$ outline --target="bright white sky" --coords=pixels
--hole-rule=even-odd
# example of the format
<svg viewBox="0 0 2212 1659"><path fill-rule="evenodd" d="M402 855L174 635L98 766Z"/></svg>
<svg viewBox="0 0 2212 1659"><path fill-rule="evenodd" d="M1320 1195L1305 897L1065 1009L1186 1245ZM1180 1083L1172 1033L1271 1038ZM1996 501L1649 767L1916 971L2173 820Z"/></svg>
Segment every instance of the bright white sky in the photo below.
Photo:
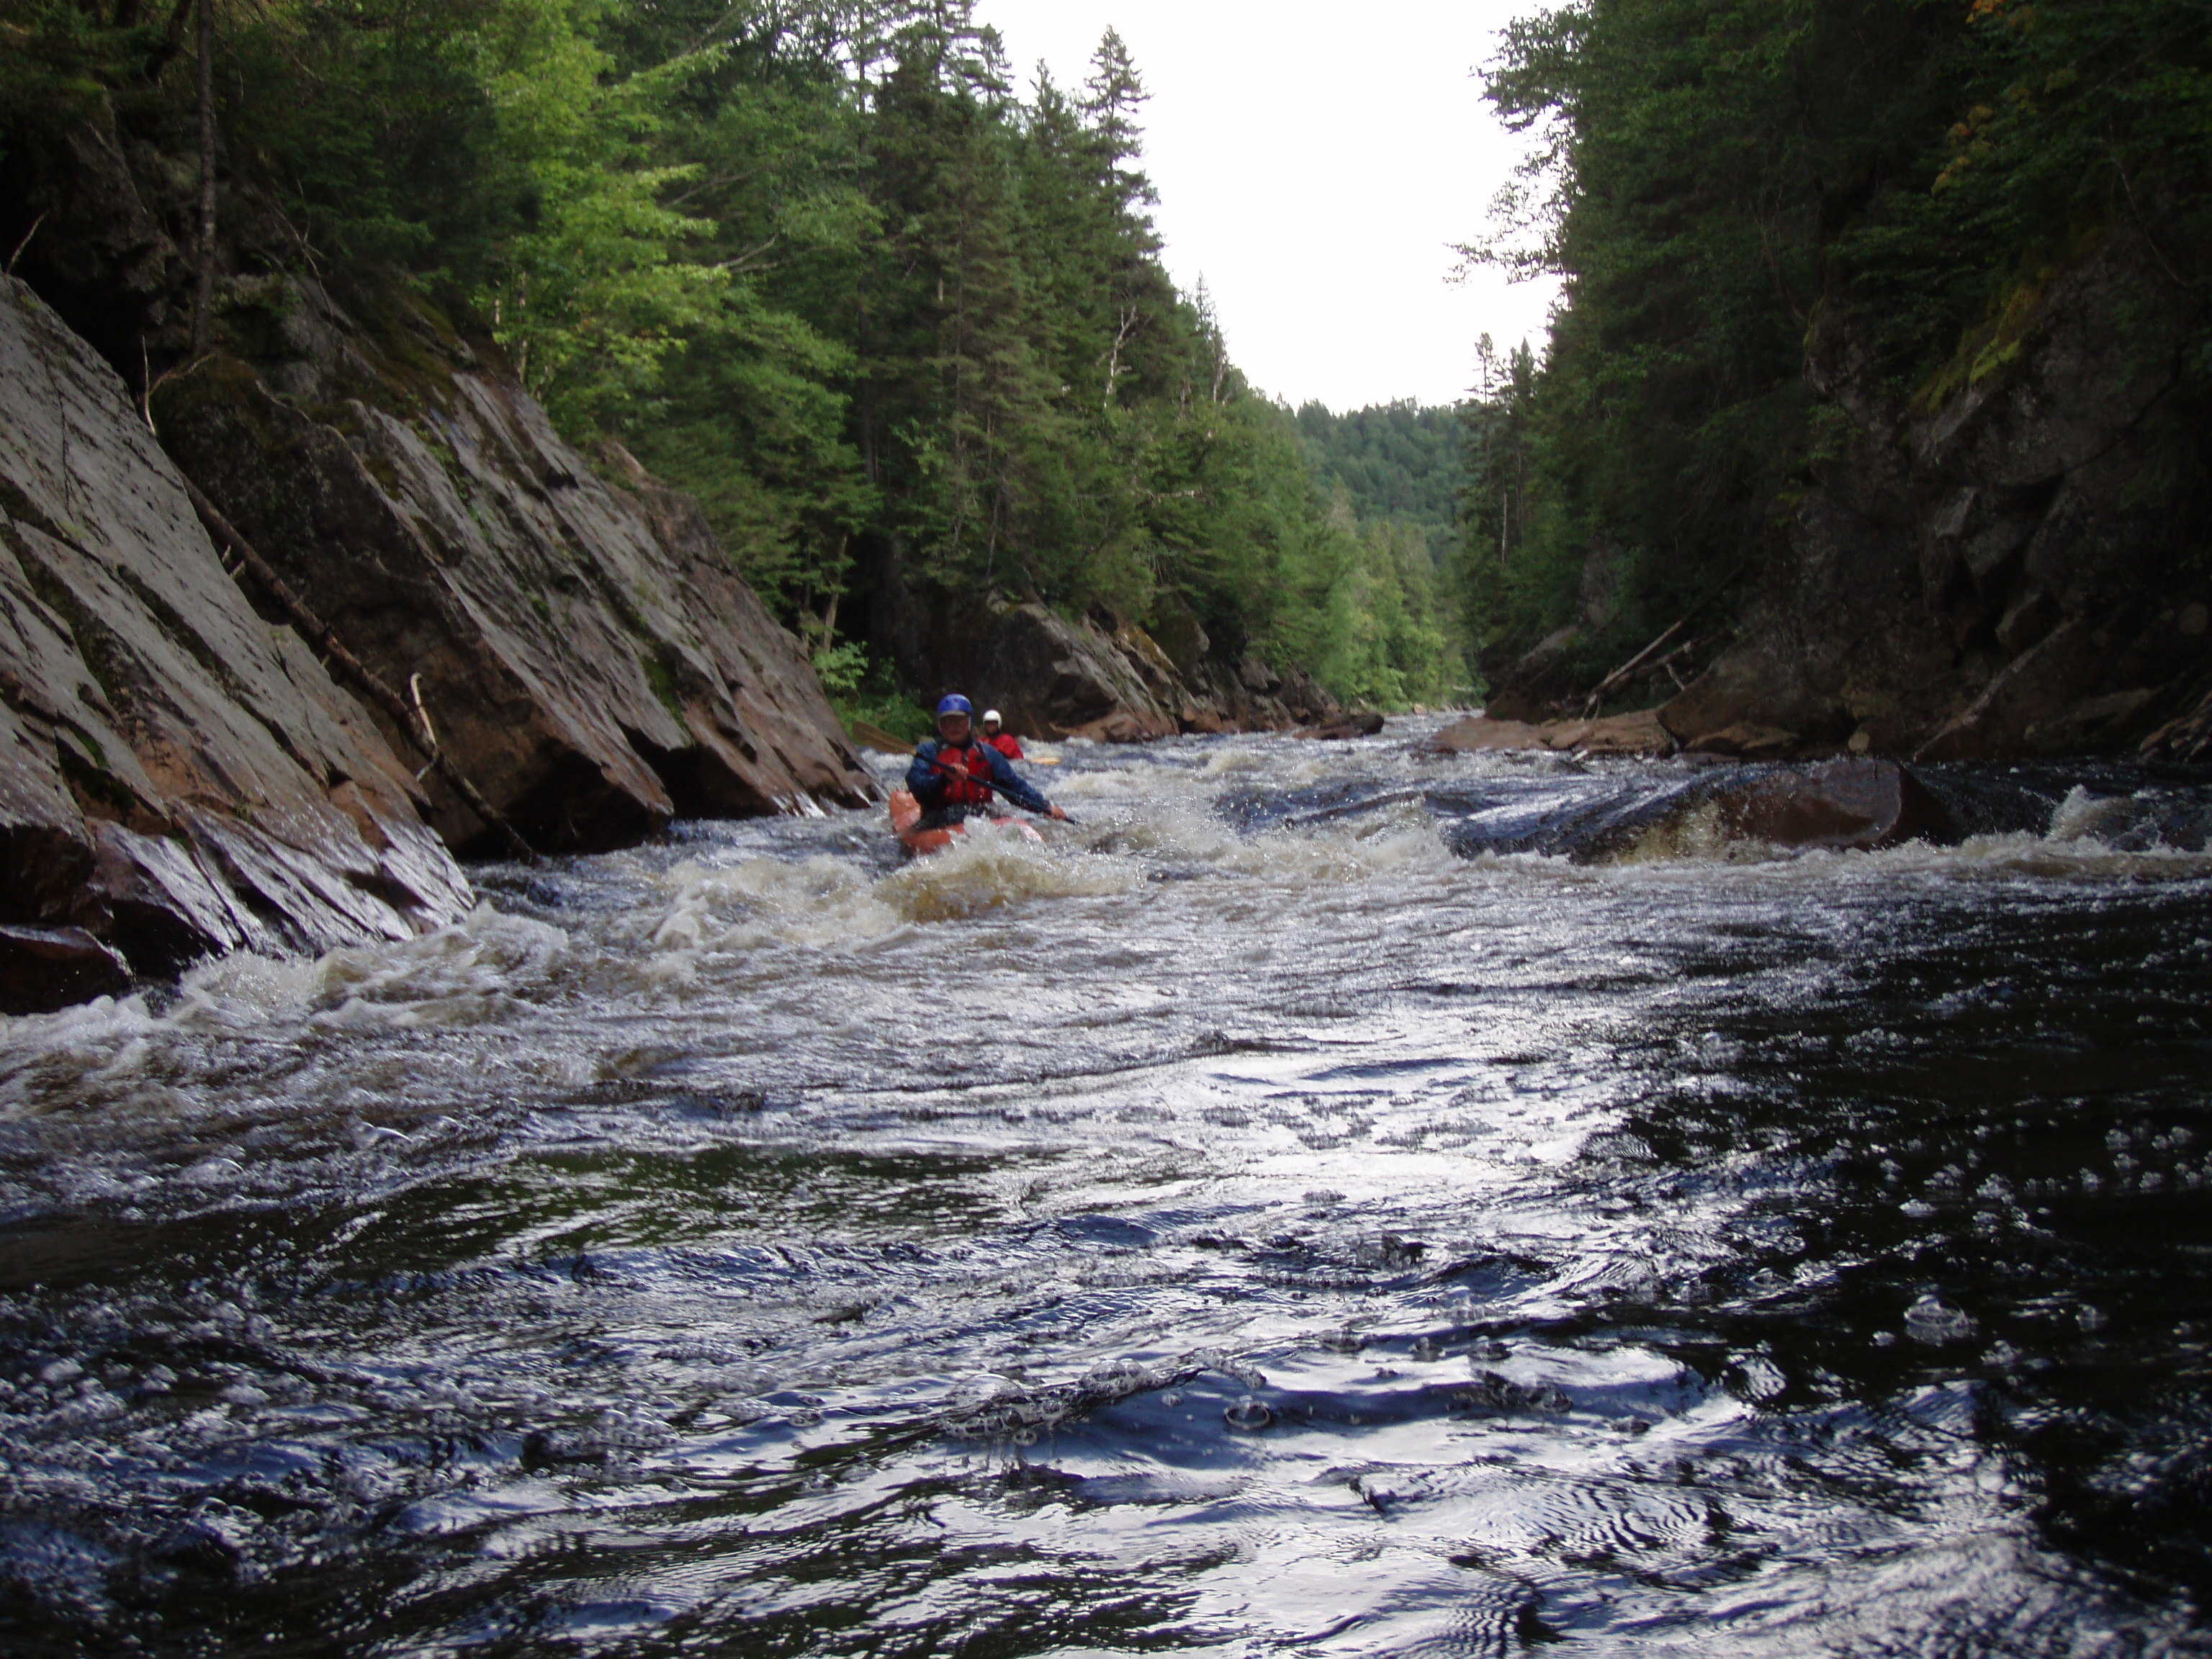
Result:
<svg viewBox="0 0 2212 1659"><path fill-rule="evenodd" d="M1170 270L1187 293L1205 276L1234 358L1259 390L1296 404L1316 398L1340 411L1407 397L1431 404L1456 401L1472 384L1476 337L1488 331L1503 353L1525 337L1540 348L1554 289L1550 282L1510 285L1486 269L1455 286L1453 245L1482 234L1491 199L1519 155L1518 142L1492 118L1474 71L1494 56L1494 31L1537 4L1530 0L979 0L976 16L1001 33L1024 96L1041 58L1063 88L1079 87L1096 43L1109 24L1120 32L1147 88L1144 164L1161 198L1155 214Z"/></svg>

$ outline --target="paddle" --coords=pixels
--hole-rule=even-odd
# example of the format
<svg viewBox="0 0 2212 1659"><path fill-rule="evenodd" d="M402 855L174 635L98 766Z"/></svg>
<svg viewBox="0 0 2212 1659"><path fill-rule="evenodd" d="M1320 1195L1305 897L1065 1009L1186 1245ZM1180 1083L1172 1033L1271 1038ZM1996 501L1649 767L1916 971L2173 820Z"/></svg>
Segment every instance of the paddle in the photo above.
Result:
<svg viewBox="0 0 2212 1659"><path fill-rule="evenodd" d="M980 785L1006 799L1022 810L1033 811L1009 795L1004 787L988 777L975 774L963 768L952 766L940 758L933 757L932 764L949 776L965 779ZM1042 816L1051 817L1056 816L1059 821L1073 823L1073 820L1063 808L1054 807Z"/></svg>

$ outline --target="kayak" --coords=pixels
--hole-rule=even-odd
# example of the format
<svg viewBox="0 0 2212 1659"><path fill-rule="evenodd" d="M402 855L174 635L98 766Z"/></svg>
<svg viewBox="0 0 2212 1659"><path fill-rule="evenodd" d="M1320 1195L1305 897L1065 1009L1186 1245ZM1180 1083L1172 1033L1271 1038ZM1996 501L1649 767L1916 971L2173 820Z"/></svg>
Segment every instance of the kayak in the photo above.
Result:
<svg viewBox="0 0 2212 1659"><path fill-rule="evenodd" d="M964 825L925 829L916 828L924 812L913 793L903 787L892 790L889 803L893 830L908 854L925 854L938 852L951 845L955 837L964 835ZM1043 845L1044 837L1025 820L1010 817L993 817L989 821L996 824L1012 826L1026 840Z"/></svg>

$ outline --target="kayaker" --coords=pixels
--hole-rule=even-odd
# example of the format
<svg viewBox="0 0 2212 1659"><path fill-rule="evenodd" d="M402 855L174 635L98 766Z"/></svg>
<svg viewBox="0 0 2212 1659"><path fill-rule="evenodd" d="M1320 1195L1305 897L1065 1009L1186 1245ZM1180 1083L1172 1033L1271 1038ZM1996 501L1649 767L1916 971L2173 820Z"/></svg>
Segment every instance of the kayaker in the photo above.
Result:
<svg viewBox="0 0 2212 1659"><path fill-rule="evenodd" d="M981 725L981 733L983 743L995 749L1009 761L1018 761L1024 759L1024 752L1018 741L1012 733L1003 731L1000 713L995 709L988 709L983 714Z"/></svg>
<svg viewBox="0 0 2212 1659"><path fill-rule="evenodd" d="M1024 809L1063 821L1067 815L1022 779L1004 755L977 738L973 730L973 704L963 696L953 694L942 698L936 709L938 739L925 739L916 749L907 775L907 786L924 810L916 829L948 828L975 814L988 813L994 791Z"/></svg>

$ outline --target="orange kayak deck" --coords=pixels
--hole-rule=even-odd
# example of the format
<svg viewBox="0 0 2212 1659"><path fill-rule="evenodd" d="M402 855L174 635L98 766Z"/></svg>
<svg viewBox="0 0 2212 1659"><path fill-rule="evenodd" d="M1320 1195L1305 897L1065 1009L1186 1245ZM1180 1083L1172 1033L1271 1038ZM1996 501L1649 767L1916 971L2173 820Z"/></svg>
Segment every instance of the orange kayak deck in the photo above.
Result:
<svg viewBox="0 0 2212 1659"><path fill-rule="evenodd" d="M921 855L941 851L965 833L963 826L917 829L924 811L910 791L900 787L892 791L888 800L893 832L909 854ZM1014 826L1026 840L1042 844L1043 838L1034 828L1020 819L1001 817L989 820L997 824Z"/></svg>

